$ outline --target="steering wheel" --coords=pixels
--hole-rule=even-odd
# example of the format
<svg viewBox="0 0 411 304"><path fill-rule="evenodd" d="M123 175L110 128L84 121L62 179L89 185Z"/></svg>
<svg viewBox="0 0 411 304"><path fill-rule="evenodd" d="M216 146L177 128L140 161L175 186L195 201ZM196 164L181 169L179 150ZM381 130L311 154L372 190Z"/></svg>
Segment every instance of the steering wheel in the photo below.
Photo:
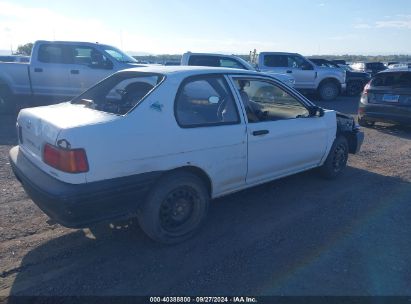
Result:
<svg viewBox="0 0 411 304"><path fill-rule="evenodd" d="M268 116L269 112L267 111L256 110L255 113L259 120L262 121L268 120Z"/></svg>

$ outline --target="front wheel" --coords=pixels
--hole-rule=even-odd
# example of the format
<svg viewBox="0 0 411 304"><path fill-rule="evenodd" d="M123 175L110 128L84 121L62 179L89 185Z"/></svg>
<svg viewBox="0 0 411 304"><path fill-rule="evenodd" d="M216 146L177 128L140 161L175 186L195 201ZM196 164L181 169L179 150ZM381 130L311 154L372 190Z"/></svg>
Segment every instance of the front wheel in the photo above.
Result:
<svg viewBox="0 0 411 304"><path fill-rule="evenodd" d="M337 177L342 174L342 173L346 167L348 159L348 153L349 149L348 142L346 137L339 135L335 140L332 146L325 162L320 168L320 172L322 176L328 179L333 179Z"/></svg>
<svg viewBox="0 0 411 304"><path fill-rule="evenodd" d="M139 222L142 229L149 237L161 243L168 244L175 244L183 241L194 235L201 225L206 217L210 199L208 191L202 180L195 175L188 172L176 172L165 176L159 180L156 186L152 190L143 206L139 216Z"/></svg>
<svg viewBox="0 0 411 304"><path fill-rule="evenodd" d="M319 88L319 94L321 99L325 101L332 101L332 100L336 99L339 93L339 89L336 83L332 81L328 81L323 83L322 83Z"/></svg>

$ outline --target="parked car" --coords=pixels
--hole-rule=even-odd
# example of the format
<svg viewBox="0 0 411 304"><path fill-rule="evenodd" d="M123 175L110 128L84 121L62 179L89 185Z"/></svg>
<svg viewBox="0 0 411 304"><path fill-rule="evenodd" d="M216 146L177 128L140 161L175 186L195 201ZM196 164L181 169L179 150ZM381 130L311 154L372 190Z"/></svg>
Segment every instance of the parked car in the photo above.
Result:
<svg viewBox="0 0 411 304"><path fill-rule="evenodd" d="M196 53L188 52L183 54L181 61L181 65L198 66L206 66L215 67L232 68L241 69L253 71L257 70L248 62L240 57L232 55L228 55L208 53ZM293 87L295 82L294 77L284 74L279 73L269 72L270 75L290 86Z"/></svg>
<svg viewBox="0 0 411 304"><path fill-rule="evenodd" d="M347 65L347 62L345 60L341 60L335 59L330 61L334 63L334 64L341 65Z"/></svg>
<svg viewBox="0 0 411 304"><path fill-rule="evenodd" d="M104 78L119 70L139 66L136 60L114 47L102 44L85 42L49 41L36 41L33 47L30 63L26 64L16 63L0 63L0 113L10 112L15 109L16 95L19 100L28 100L32 97L40 97L45 101L47 96L59 101L68 100L82 92Z"/></svg>
<svg viewBox="0 0 411 304"><path fill-rule="evenodd" d="M407 125L411 125L411 68L402 68L400 69L389 69L379 73L373 77L369 84L365 87L360 101L358 113L358 121L361 126L373 126L377 122L387 122Z"/></svg>
<svg viewBox="0 0 411 304"><path fill-rule="evenodd" d="M0 56L0 62L20 62L27 63L30 61L30 57L29 56L17 55L2 55L4 56Z"/></svg>
<svg viewBox="0 0 411 304"><path fill-rule="evenodd" d="M324 59L316 58L310 58L310 61L314 62L318 66L326 67L339 68L346 70L346 94L350 96L356 96L360 94L363 90L364 86L370 81L371 77L369 73L360 72L356 72L352 70L349 66L340 64L336 64L332 61Z"/></svg>
<svg viewBox="0 0 411 304"><path fill-rule="evenodd" d="M370 73L372 77L373 76L379 72L387 69L387 67L381 62L355 62L357 63L352 63L350 66L353 70L363 72Z"/></svg>
<svg viewBox="0 0 411 304"><path fill-rule="evenodd" d="M411 68L411 63L394 63L396 64L392 64L388 65L388 69L392 69L405 68Z"/></svg>
<svg viewBox="0 0 411 304"><path fill-rule="evenodd" d="M339 68L319 67L306 58L299 54L294 53L274 52L261 52L258 57L258 67L263 72L271 71L281 73L292 74L295 80L295 88L299 89L302 92L318 92L319 96L324 100L334 100L337 96L345 91L346 87L346 72Z"/></svg>
<svg viewBox="0 0 411 304"><path fill-rule="evenodd" d="M142 229L153 239L166 243L175 243L191 237L204 221L210 200L256 185L309 169L318 168L325 177L334 178L340 175L346 166L348 153L355 153L360 149L363 137L352 117L319 108L293 89L272 77L253 71L203 67L148 67L117 72L69 102L48 106L24 109L18 114L17 124L19 145L11 149L10 158L13 171L33 201L47 214L56 221L67 227L87 227L95 221L137 216Z"/></svg>

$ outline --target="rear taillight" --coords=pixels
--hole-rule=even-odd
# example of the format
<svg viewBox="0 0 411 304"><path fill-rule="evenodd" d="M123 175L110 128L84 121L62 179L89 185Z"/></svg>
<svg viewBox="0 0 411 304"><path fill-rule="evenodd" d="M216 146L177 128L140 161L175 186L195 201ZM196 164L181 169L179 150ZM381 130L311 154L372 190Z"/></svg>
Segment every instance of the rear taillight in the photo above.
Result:
<svg viewBox="0 0 411 304"><path fill-rule="evenodd" d="M371 81L370 81L364 86L363 93L364 94L368 94L368 90L370 89L370 85Z"/></svg>
<svg viewBox="0 0 411 304"><path fill-rule="evenodd" d="M367 83L364 88L361 96L360 101L363 104L367 104L368 102L368 97L369 99L368 92L370 87L370 83L371 81Z"/></svg>
<svg viewBox="0 0 411 304"><path fill-rule="evenodd" d="M43 152L43 159L45 163L52 167L65 172L72 173L79 173L86 172L89 170L87 158L86 153L84 149L64 149L50 145L51 144L45 144Z"/></svg>

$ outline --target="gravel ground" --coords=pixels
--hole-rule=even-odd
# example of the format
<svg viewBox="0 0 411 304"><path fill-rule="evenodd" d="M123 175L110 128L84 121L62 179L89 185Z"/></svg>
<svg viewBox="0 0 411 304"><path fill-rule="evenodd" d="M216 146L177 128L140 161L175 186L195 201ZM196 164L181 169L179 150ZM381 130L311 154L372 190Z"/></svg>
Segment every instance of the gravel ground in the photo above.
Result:
<svg viewBox="0 0 411 304"><path fill-rule="evenodd" d="M307 172L273 182L216 200L212 205L207 223L196 237L180 245L165 247L150 241L135 224L118 226L105 233L68 229L49 222L47 217L29 199L12 173L7 159L8 151L15 143L14 126L15 117L0 116L0 296L21 295L239 295L411 295L411 129L381 124L371 129L365 129L365 140L361 153L350 157L349 166L343 177L335 181L325 181L317 177L316 172ZM355 115L358 98L340 98L334 102L321 105Z"/></svg>

